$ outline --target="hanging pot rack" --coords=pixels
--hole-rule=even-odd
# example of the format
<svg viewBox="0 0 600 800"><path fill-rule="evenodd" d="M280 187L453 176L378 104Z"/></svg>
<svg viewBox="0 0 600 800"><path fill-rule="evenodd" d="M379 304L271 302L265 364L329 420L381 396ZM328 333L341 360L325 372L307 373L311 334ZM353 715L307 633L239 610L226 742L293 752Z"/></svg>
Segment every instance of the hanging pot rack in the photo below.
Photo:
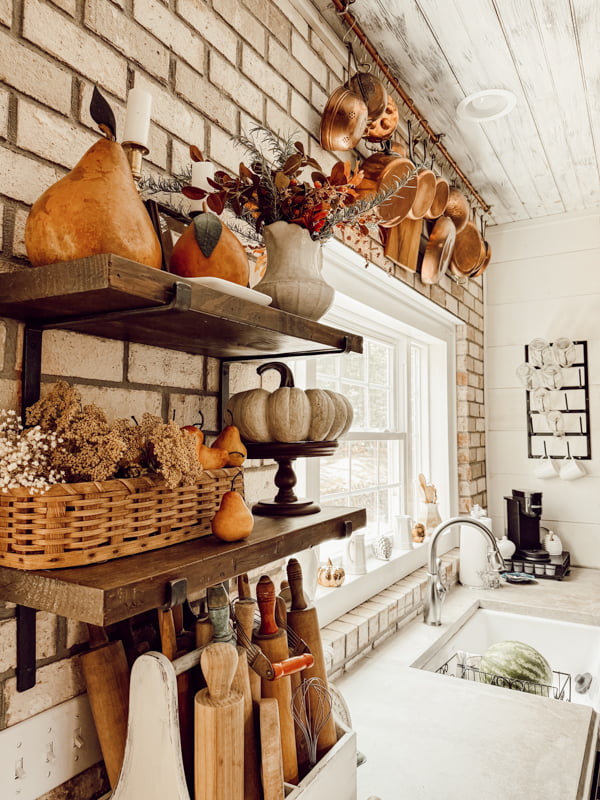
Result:
<svg viewBox="0 0 600 800"><path fill-rule="evenodd" d="M389 83L397 93L406 107L422 128L432 145L436 147L439 152L485 214L491 210L491 206L486 203L449 153L442 143L443 133L436 133L431 127L412 99L398 82L386 64L381 58L356 19L348 10L355 0L331 0L338 16L348 27L344 40L348 34L352 32Z"/></svg>

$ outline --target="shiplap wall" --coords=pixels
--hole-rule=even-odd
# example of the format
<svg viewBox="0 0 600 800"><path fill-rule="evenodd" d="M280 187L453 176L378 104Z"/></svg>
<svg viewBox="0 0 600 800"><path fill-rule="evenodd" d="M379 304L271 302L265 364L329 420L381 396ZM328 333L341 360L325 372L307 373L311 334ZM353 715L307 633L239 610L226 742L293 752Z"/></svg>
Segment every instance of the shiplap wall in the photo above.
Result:
<svg viewBox="0 0 600 800"><path fill-rule="evenodd" d="M585 213L552 216L537 221L496 227L488 233L494 252L494 267L488 271L486 283L486 337L485 360L487 422L487 466L489 508L497 534L505 527L504 497L514 489L531 489L543 492L543 524L557 532L576 565L600 568L600 207ZM561 336L588 341L592 460L583 462L589 475L576 481L542 480L533 476L534 460L527 457L526 398L515 374L516 367L524 360L524 346L536 336L551 340Z"/></svg>

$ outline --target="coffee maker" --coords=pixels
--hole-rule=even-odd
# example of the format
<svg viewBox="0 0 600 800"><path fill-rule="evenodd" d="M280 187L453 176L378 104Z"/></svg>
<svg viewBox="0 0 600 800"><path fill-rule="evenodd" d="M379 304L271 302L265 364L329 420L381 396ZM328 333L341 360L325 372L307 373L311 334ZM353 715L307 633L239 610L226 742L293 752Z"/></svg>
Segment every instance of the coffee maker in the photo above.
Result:
<svg viewBox="0 0 600 800"><path fill-rule="evenodd" d="M551 560L548 552L541 547L540 536L540 523L542 511L542 492L519 490L512 490L512 496L505 496L507 515L507 536L516 546L515 557L530 561L544 562Z"/></svg>

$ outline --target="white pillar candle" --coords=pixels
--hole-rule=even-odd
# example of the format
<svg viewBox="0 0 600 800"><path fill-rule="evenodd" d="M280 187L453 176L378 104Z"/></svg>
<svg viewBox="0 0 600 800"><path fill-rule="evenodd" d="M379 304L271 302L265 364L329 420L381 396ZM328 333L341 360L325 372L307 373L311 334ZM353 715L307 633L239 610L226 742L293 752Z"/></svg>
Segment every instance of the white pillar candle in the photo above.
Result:
<svg viewBox="0 0 600 800"><path fill-rule="evenodd" d="M208 184L207 178L214 179L216 169L213 162L203 161L201 162L192 162L191 169L191 185L196 188L209 192L213 192L214 188ZM204 200L192 200L190 204L190 211L202 211Z"/></svg>
<svg viewBox="0 0 600 800"><path fill-rule="evenodd" d="M216 169L214 163L207 161L203 161L201 162L192 162L191 173L191 185L197 188L202 189L208 192L213 192L214 188L210 186L207 179L214 179Z"/></svg>
<svg viewBox="0 0 600 800"><path fill-rule="evenodd" d="M146 148L148 147L149 132L152 101L152 96L143 89L135 87L129 90L127 101L124 131L122 139L123 143L131 142Z"/></svg>

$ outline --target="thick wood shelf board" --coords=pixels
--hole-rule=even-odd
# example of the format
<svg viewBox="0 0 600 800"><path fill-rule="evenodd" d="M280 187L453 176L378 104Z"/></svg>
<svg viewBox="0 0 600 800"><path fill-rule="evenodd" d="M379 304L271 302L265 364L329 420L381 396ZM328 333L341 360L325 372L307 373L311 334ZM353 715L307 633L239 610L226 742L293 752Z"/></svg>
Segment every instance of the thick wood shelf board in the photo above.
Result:
<svg viewBox="0 0 600 800"><path fill-rule="evenodd" d="M267 306L263 306L188 282L175 275L108 254L0 275L0 315L40 326L57 327L101 337L133 342L220 358L229 358L264 354L293 353L323 349L362 352L362 338ZM186 311L172 310L156 313L156 308L173 300L176 281L191 286L191 307ZM124 312L136 309L132 316L102 317L107 312ZM139 312L148 307L148 313Z"/></svg>
<svg viewBox="0 0 600 800"><path fill-rule="evenodd" d="M350 531L366 526L366 509L334 507L325 507L318 513L309 516L290 518L256 517L254 531L248 539L237 543L225 544L210 536L158 550L126 557L101 564L57 570L24 571L0 566L0 599L100 626L106 626L145 611L162 606L166 601L165 593L168 582L177 578L187 578L189 592L198 592L227 579L334 538L342 538L350 532L346 523L351 523Z"/></svg>

